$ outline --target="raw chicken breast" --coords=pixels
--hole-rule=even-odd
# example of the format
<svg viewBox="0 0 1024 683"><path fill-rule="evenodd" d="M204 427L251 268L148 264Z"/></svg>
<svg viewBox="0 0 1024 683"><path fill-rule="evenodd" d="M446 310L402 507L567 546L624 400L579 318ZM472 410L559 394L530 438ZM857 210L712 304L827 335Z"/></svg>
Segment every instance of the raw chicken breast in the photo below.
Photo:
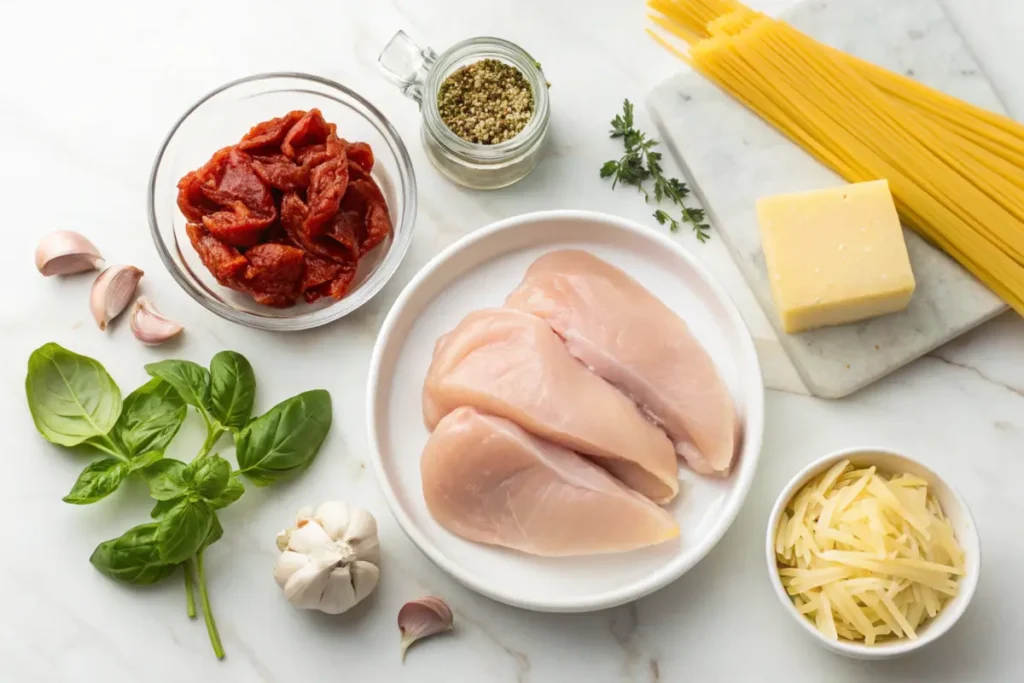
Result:
<svg viewBox="0 0 1024 683"><path fill-rule="evenodd" d="M511 419L529 432L587 456L634 489L659 503L671 500L678 491L677 467L672 445L663 432L647 421L630 399L590 371L570 355L561 339L541 319L518 311L497 309L472 312L451 332L438 340L423 389L424 419L429 430L434 428L443 416L461 406L470 406L490 414Z"/></svg>
<svg viewBox="0 0 1024 683"><path fill-rule="evenodd" d="M692 469L703 474L728 474L733 461L738 439L739 423L730 394L708 353L692 335L683 320L626 273L585 251L565 250L543 255L530 266L520 286L507 298L506 306L541 317L563 338L570 353L597 374L633 398L643 411L668 433L676 449Z"/></svg>
<svg viewBox="0 0 1024 683"><path fill-rule="evenodd" d="M597 465L571 451L533 436L509 420L484 414L463 406L446 415L433 431L421 456L421 471L424 496L430 513L444 528L466 539L544 556L562 556L622 552L660 543L679 536L678 524L667 512L622 484Z"/></svg>

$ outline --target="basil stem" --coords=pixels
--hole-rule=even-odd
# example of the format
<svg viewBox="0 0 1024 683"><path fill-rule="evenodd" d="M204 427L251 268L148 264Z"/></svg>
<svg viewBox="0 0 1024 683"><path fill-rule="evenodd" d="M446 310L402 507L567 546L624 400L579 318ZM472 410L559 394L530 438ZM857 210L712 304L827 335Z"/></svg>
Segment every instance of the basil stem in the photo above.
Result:
<svg viewBox="0 0 1024 683"><path fill-rule="evenodd" d="M209 602L205 577L203 558L203 554L201 550L195 556L198 574L199 589L202 608L204 613L204 617L211 643L215 654L218 659L223 659L225 655L213 614Z"/></svg>
<svg viewBox="0 0 1024 683"><path fill-rule="evenodd" d="M121 460L127 462L128 458L124 454L122 449L107 435L103 434L90 438L87 442L95 448Z"/></svg>
<svg viewBox="0 0 1024 683"><path fill-rule="evenodd" d="M210 453L213 447L226 430L217 423L207 420L207 436L195 459L201 459ZM204 413L204 420L206 418Z"/></svg>
<svg viewBox="0 0 1024 683"><path fill-rule="evenodd" d="M190 619L195 618L197 614L194 594L193 571L193 563L190 558L183 563L184 577L186 597L187 615Z"/></svg>

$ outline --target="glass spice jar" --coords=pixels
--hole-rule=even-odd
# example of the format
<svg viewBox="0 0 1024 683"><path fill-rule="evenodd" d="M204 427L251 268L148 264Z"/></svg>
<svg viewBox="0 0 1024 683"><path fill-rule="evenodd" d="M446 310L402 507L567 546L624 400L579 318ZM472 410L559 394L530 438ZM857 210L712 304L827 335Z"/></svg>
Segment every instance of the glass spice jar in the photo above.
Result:
<svg viewBox="0 0 1024 683"><path fill-rule="evenodd" d="M444 174L456 183L475 189L496 189L510 185L526 176L538 163L548 131L549 117L548 85L538 63L523 49L509 41L492 37L478 37L459 42L438 56L430 47L420 48L401 30L388 42L377 62L407 96L419 103L422 116L421 136L428 158ZM515 67L523 74L531 88L534 101L533 115L521 131L509 140L494 144L468 142L457 135L443 122L438 107L438 92L445 79L459 68L484 59L495 59Z"/></svg>

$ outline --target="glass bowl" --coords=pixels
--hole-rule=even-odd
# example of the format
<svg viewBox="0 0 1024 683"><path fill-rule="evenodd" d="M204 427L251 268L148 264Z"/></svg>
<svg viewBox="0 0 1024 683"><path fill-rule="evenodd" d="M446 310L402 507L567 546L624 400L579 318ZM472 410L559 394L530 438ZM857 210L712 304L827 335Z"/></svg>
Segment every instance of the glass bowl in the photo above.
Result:
<svg viewBox="0 0 1024 683"><path fill-rule="evenodd" d="M222 318L254 328L273 331L295 331L317 327L344 317L371 299L395 273L408 248L415 218L417 201L415 177L409 154L397 131L376 107L347 87L322 77L298 73L267 73L246 77L217 88L188 109L173 127L159 151L151 173L148 195L149 224L159 255L173 278L192 298ZM200 260L186 233L186 220L177 207L177 183L183 175L203 165L217 149L237 142L253 125L297 109L319 108L327 121L337 124L339 136L348 140L367 142L376 156L372 175L384 194L393 224L393 235L359 261L359 267L349 294L338 302L327 297L311 305L301 301L291 308L276 308L259 305L248 295L219 285Z"/></svg>

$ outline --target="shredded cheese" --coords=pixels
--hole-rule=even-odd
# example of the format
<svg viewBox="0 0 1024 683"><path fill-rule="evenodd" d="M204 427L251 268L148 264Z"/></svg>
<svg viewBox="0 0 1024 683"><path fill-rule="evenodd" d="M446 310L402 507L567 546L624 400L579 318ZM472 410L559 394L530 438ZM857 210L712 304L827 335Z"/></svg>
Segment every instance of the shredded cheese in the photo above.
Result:
<svg viewBox="0 0 1024 683"><path fill-rule="evenodd" d="M957 592L959 578L965 574L964 555L955 538L954 532L925 480L905 473L889 477L873 468L856 469L845 459L805 485L788 503L779 520L774 545L780 580L800 613L810 620L825 637L873 643L902 638L916 639L921 624L934 617Z"/></svg>

